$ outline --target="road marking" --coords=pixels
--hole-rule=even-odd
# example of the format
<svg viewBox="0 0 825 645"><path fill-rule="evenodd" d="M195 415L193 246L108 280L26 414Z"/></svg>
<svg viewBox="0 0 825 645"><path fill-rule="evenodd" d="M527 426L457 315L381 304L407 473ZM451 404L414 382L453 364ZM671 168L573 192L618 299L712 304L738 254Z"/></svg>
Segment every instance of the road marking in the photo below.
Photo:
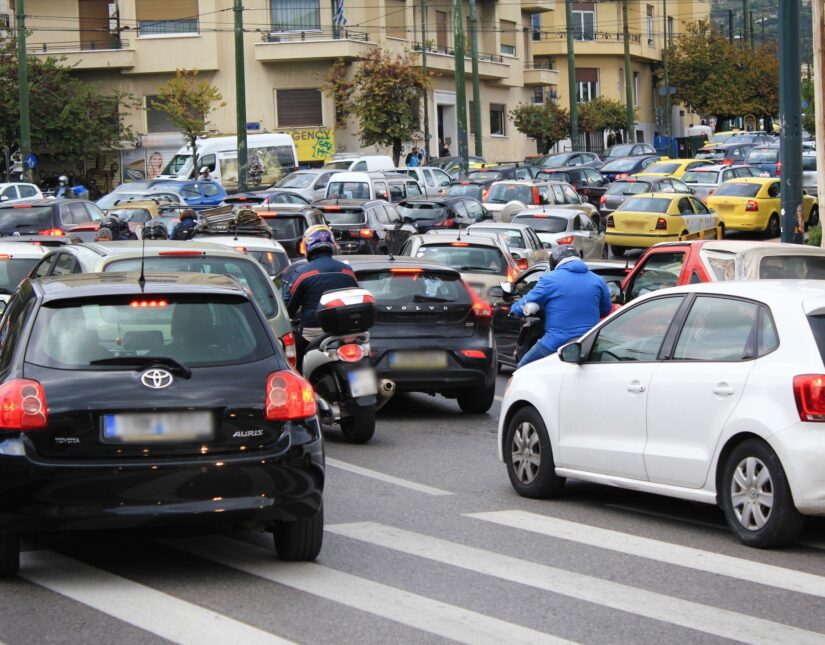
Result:
<svg viewBox="0 0 825 645"><path fill-rule="evenodd" d="M507 511L465 514L469 517L543 535L679 566L820 597L825 597L825 577L776 566L711 552L620 532L523 511Z"/></svg>
<svg viewBox="0 0 825 645"><path fill-rule="evenodd" d="M800 645L806 643L821 645L825 635L747 615L705 605L626 585L536 563L408 531L370 522L332 525L326 527L327 531L364 542L460 568L660 621L738 641L758 644L784 642Z"/></svg>
<svg viewBox="0 0 825 645"><path fill-rule="evenodd" d="M502 643L546 643L550 645L565 645L571 642L544 633L376 582L314 563L291 563L274 560L270 550L225 537L212 537L181 541L163 541L175 549L335 602L458 642L495 645Z"/></svg>
<svg viewBox="0 0 825 645"><path fill-rule="evenodd" d="M288 644L292 642L167 594L50 551L29 551L21 553L21 569L18 575L36 584L163 638L179 643L198 645L206 643L217 645L234 642L269 644Z"/></svg>
<svg viewBox="0 0 825 645"><path fill-rule="evenodd" d="M454 493L415 482L399 478L328 457L326 459L326 465L381 481L403 487L423 493L435 496L442 496L453 495Z"/></svg>

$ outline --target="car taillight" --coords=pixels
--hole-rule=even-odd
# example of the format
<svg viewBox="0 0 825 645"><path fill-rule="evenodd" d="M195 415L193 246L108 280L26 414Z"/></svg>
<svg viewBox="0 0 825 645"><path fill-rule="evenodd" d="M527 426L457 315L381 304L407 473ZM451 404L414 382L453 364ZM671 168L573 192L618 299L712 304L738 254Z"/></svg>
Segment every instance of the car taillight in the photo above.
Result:
<svg viewBox="0 0 825 645"><path fill-rule="evenodd" d="M539 191L537 186L534 186L532 191L533 195L533 204L541 204L541 201Z"/></svg>
<svg viewBox="0 0 825 645"><path fill-rule="evenodd" d="M372 238L374 233L375 232L371 229L367 228L361 228L358 233L358 236L362 238Z"/></svg>
<svg viewBox="0 0 825 645"><path fill-rule="evenodd" d="M295 368L297 364L297 349L294 334L290 332L281 337L281 341L284 353L290 366Z"/></svg>
<svg viewBox="0 0 825 645"><path fill-rule="evenodd" d="M340 360L346 362L356 362L364 358L365 354L363 347L360 345L352 343L340 346L337 350L337 355Z"/></svg>
<svg viewBox="0 0 825 645"><path fill-rule="evenodd" d="M520 272L516 269L511 267L512 268L508 268L507 275L507 281L513 283L515 282Z"/></svg>
<svg viewBox="0 0 825 645"><path fill-rule="evenodd" d="M776 167L776 176L777 176L781 175L781 170L782 164L781 162L777 162Z"/></svg>
<svg viewBox="0 0 825 645"><path fill-rule="evenodd" d="M758 202L754 200L748 200L746 204L746 206L745 210L749 212L754 212L758 211Z"/></svg>
<svg viewBox="0 0 825 645"><path fill-rule="evenodd" d="M667 221L665 218L659 217L661 218L658 218L656 223L655 230L667 230L668 226L667 225Z"/></svg>
<svg viewBox="0 0 825 645"><path fill-rule="evenodd" d="M65 236L65 232L59 228L51 228L47 229L39 230L38 235L45 236Z"/></svg>
<svg viewBox="0 0 825 645"><path fill-rule="evenodd" d="M520 270L525 270L529 267L529 263L527 259L525 258L520 258L516 260L516 264Z"/></svg>
<svg viewBox="0 0 825 645"><path fill-rule="evenodd" d="M731 159L725 159L720 162L720 165L731 165L733 164L733 160Z"/></svg>
<svg viewBox="0 0 825 645"><path fill-rule="evenodd" d="M492 309L489 304L478 295L474 289L465 283L464 284L471 297L472 303L472 310L476 317L481 318L491 318L493 314Z"/></svg>
<svg viewBox="0 0 825 645"><path fill-rule="evenodd" d="M615 228L614 217L611 215L607 217L606 228Z"/></svg>
<svg viewBox="0 0 825 645"><path fill-rule="evenodd" d="M461 354L467 358L476 359L485 359L486 355L484 351L480 350L464 349L466 350L461 350Z"/></svg>
<svg viewBox="0 0 825 645"><path fill-rule="evenodd" d="M487 201L486 199L489 191L485 189L481 191L481 195L482 201Z"/></svg>
<svg viewBox="0 0 825 645"><path fill-rule="evenodd" d="M269 421L282 421L303 419L315 415L317 410L314 390L308 381L294 371L280 371L270 374L267 379L266 392L266 407L265 418Z"/></svg>
<svg viewBox="0 0 825 645"><path fill-rule="evenodd" d="M557 244L560 245L566 245L573 244L574 240L574 236L570 235L562 238L558 238L557 240Z"/></svg>
<svg viewBox="0 0 825 645"><path fill-rule="evenodd" d="M708 192L708 196L709 196L715 193L715 189L709 189Z"/></svg>
<svg viewBox="0 0 825 645"><path fill-rule="evenodd" d="M599 200L600 204L602 205L606 203L607 202L607 198L606 195L602 195Z"/></svg>
<svg viewBox="0 0 825 645"><path fill-rule="evenodd" d="M445 220L443 226L448 228L453 226L454 224L454 220L450 218L449 218Z"/></svg>
<svg viewBox="0 0 825 645"><path fill-rule="evenodd" d="M624 179L625 178L629 176L629 173L620 173L616 175L614 180Z"/></svg>
<svg viewBox="0 0 825 645"><path fill-rule="evenodd" d="M0 386L0 428L12 430L31 430L42 429L47 426L48 417L46 401L43 389L39 382L27 379L13 379Z"/></svg>
<svg viewBox="0 0 825 645"><path fill-rule="evenodd" d="M806 374L795 376L793 380L793 389L800 420L821 422L825 421L825 375Z"/></svg>

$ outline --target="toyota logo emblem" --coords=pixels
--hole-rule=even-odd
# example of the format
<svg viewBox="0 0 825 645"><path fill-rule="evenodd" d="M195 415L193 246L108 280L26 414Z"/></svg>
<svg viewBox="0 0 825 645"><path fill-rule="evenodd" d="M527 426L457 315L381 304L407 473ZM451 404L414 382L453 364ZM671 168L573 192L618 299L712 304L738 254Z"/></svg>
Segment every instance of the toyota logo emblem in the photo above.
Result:
<svg viewBox="0 0 825 645"><path fill-rule="evenodd" d="M164 369L150 369L141 374L141 381L144 386L153 389L162 389L171 385L173 381L173 377L171 373Z"/></svg>

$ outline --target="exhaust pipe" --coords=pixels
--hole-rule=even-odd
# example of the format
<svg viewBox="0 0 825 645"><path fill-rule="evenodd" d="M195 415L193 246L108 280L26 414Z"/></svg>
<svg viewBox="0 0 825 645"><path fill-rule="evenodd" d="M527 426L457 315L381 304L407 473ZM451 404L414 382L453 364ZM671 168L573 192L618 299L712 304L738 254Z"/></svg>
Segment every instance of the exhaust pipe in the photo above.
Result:
<svg viewBox="0 0 825 645"><path fill-rule="evenodd" d="M387 379L381 379L378 388L378 401L376 405L376 410L377 410L384 406L394 394L396 389L395 383L391 380Z"/></svg>

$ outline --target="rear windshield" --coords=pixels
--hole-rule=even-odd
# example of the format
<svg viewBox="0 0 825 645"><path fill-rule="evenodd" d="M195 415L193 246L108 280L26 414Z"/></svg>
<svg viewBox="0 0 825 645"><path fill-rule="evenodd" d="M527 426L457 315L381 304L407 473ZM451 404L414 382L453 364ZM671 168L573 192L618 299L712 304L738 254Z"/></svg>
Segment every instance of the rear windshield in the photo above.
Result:
<svg viewBox="0 0 825 645"><path fill-rule="evenodd" d="M719 177L719 173L715 171L687 171L682 178L683 182L688 184L703 185L716 185Z"/></svg>
<svg viewBox="0 0 825 645"><path fill-rule="evenodd" d="M269 251L261 251L247 250L246 254L257 260L266 270L270 276L278 276L289 264L289 258L284 254L279 252Z"/></svg>
<svg viewBox="0 0 825 645"><path fill-rule="evenodd" d="M725 182L716 191L714 195L715 196L755 197L761 188L761 184L741 183L737 183Z"/></svg>
<svg viewBox="0 0 825 645"><path fill-rule="evenodd" d="M329 169L339 169L346 170L352 165L353 161L351 160L345 160L343 161L337 161L329 162L324 165L324 168Z"/></svg>
<svg viewBox="0 0 825 645"><path fill-rule="evenodd" d="M503 179L504 177L502 172L485 171L483 172L471 172L467 175L469 180L496 180Z"/></svg>
<svg viewBox="0 0 825 645"><path fill-rule="evenodd" d="M750 151L747 156L747 163L776 163L779 159L779 149L756 149Z"/></svg>
<svg viewBox="0 0 825 645"><path fill-rule="evenodd" d="M726 151L715 148L709 148L700 150L693 156L697 159L718 160L724 159L726 155Z"/></svg>
<svg viewBox="0 0 825 645"><path fill-rule="evenodd" d="M546 233L559 233L567 230L568 224L568 219L554 216L540 216L518 215L512 220L520 224L526 224L530 226L536 231Z"/></svg>
<svg viewBox="0 0 825 645"><path fill-rule="evenodd" d="M474 226L468 231L472 234L481 233L497 235L501 239L510 247L517 248L526 248L525 243L520 230L516 229L492 228L486 228Z"/></svg>
<svg viewBox="0 0 825 645"><path fill-rule="evenodd" d="M39 260L39 258L25 259L3 259L0 255L0 294L10 294L14 292L22 280L27 276Z"/></svg>
<svg viewBox="0 0 825 645"><path fill-rule="evenodd" d="M469 184L452 184L448 189L448 195L467 196L473 197L477 199L481 199L482 187L477 184Z"/></svg>
<svg viewBox="0 0 825 645"><path fill-rule="evenodd" d="M450 212L440 204L430 203L402 203L397 206L397 209L402 218L408 218L412 220L441 220Z"/></svg>
<svg viewBox="0 0 825 645"><path fill-rule="evenodd" d="M675 172L680 168L680 164L676 163L655 163L643 169L645 173L667 174L671 174Z"/></svg>
<svg viewBox="0 0 825 645"><path fill-rule="evenodd" d="M767 256L761 259L759 265L759 279L825 279L825 256L806 256L792 255L777 255Z"/></svg>
<svg viewBox="0 0 825 645"><path fill-rule="evenodd" d="M28 230L35 229L40 230L52 228L52 206L42 207L20 208L16 207L0 209L0 231L7 234L12 234L16 231Z"/></svg>
<svg viewBox="0 0 825 645"><path fill-rule="evenodd" d="M354 199L368 200L371 197L370 192L370 185L365 182L346 182L330 181L327 192L327 198Z"/></svg>
<svg viewBox="0 0 825 645"><path fill-rule="evenodd" d="M133 208L123 209L117 208L109 211L107 214L112 215L129 222L144 223L152 219L151 213L147 209L139 208Z"/></svg>
<svg viewBox="0 0 825 645"><path fill-rule="evenodd" d="M629 157L631 158L616 159L605 164L598 170L602 173L619 172L625 172L634 169L641 160L637 157Z"/></svg>
<svg viewBox="0 0 825 645"><path fill-rule="evenodd" d="M620 180L610 185L605 194L633 195L647 192L651 192L652 183L644 181L626 181Z"/></svg>
<svg viewBox="0 0 825 645"><path fill-rule="evenodd" d="M815 171L817 167L816 162L816 157L812 155L808 156L803 156L802 161L802 167L803 171Z"/></svg>
<svg viewBox="0 0 825 645"><path fill-rule="evenodd" d="M546 167L555 167L567 165L567 161L569 158L569 154L558 155L548 156L543 158L539 160L539 165Z"/></svg>
<svg viewBox="0 0 825 645"><path fill-rule="evenodd" d="M644 197L635 197L625 201L617 210L624 211L644 212L657 213L666 213L672 200L666 198Z"/></svg>
<svg viewBox="0 0 825 645"><path fill-rule="evenodd" d="M303 232L306 227L304 217L266 217L263 212L258 214L264 215L264 219L267 225L272 229L274 237L279 240L294 239L302 236Z"/></svg>
<svg viewBox="0 0 825 645"><path fill-rule="evenodd" d="M486 200L491 203L507 203L511 201L519 201L523 203L532 203L533 187L528 185L503 183L505 184L496 184L491 187Z"/></svg>
<svg viewBox="0 0 825 645"><path fill-rule="evenodd" d="M445 244L433 244L420 247L416 253L416 257L434 261L445 265L458 271L474 273L485 273L493 275L505 275L507 271L507 264L501 252L495 247L468 245L464 247L464 243L456 242Z"/></svg>
<svg viewBox="0 0 825 645"><path fill-rule="evenodd" d="M563 181L568 183L572 182L569 174L565 172L543 172L539 174L539 178L544 179L558 181Z"/></svg>
<svg viewBox="0 0 825 645"><path fill-rule="evenodd" d="M737 135L728 133L729 134L716 134L711 136L709 141L710 143L719 144L727 142L733 139Z"/></svg>
<svg viewBox="0 0 825 645"><path fill-rule="evenodd" d="M150 295L100 299L96 301L64 301L45 305L38 314L26 356L27 362L46 367L62 369L135 369L134 365L129 366L95 365L95 361L142 356L170 358L187 367L232 365L262 360L275 353L269 336L248 300L237 298L189 299L173 294L166 296Z"/></svg>
<svg viewBox="0 0 825 645"><path fill-rule="evenodd" d="M325 218L329 224L360 224L366 222L366 216L364 211L360 209L348 209L328 210L324 207L323 212Z"/></svg>
<svg viewBox="0 0 825 645"><path fill-rule="evenodd" d="M273 318L278 312L278 306L271 283L254 262L244 258L197 256L156 256L145 258L145 272L187 272L221 274L228 275L236 279L243 287L251 292L255 300L268 318ZM141 267L140 257L112 261L103 268L107 272L139 272Z"/></svg>
<svg viewBox="0 0 825 645"><path fill-rule="evenodd" d="M613 158L622 157L630 155L635 144L627 144L623 145L612 146L608 149L606 158Z"/></svg>
<svg viewBox="0 0 825 645"><path fill-rule="evenodd" d="M378 303L432 302L458 304L471 304L471 298L459 275L441 273L423 269L413 269L401 268L394 271L391 269L358 273L357 278L361 287L368 290Z"/></svg>
<svg viewBox="0 0 825 645"><path fill-rule="evenodd" d="M825 362L825 315L809 315L807 317L823 362Z"/></svg>
<svg viewBox="0 0 825 645"><path fill-rule="evenodd" d="M291 173L283 178L275 184L276 187L281 188L307 188L312 184L317 175L300 173Z"/></svg>

